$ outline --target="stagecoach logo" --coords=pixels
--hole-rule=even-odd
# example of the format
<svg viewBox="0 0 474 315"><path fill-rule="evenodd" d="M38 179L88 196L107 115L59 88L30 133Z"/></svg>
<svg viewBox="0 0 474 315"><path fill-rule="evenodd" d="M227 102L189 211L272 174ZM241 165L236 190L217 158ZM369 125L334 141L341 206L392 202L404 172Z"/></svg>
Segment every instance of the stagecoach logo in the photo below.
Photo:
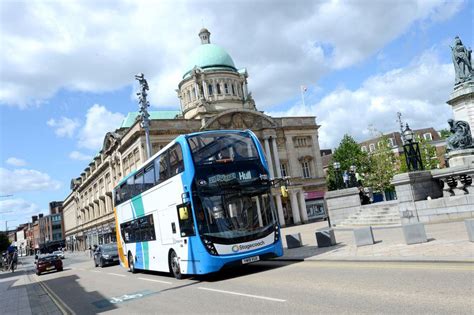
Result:
<svg viewBox="0 0 474 315"><path fill-rule="evenodd" d="M260 247L265 245L265 243L263 240L255 243L245 244L236 245L232 246L232 251L234 252L238 252L242 250L249 250L256 247Z"/></svg>

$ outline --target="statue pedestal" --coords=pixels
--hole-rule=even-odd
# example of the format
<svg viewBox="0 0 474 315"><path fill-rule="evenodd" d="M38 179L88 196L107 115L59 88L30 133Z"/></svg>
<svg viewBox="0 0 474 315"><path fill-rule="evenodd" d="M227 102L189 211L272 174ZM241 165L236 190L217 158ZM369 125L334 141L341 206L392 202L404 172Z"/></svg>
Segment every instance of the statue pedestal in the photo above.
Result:
<svg viewBox="0 0 474 315"><path fill-rule="evenodd" d="M447 155L447 156L449 160L449 167L466 166L470 166L474 168L474 149L464 149L460 150L450 151Z"/></svg>
<svg viewBox="0 0 474 315"><path fill-rule="evenodd" d="M453 112L454 120L460 120L468 122L472 133L474 130L474 81L469 81L455 86L454 91L451 93L450 98L447 103L452 106Z"/></svg>

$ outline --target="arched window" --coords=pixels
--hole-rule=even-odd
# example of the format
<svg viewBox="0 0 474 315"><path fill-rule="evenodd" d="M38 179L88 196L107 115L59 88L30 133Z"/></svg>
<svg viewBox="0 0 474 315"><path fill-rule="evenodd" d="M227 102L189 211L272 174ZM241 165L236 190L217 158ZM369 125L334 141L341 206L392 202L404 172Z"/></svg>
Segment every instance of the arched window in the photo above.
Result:
<svg viewBox="0 0 474 315"><path fill-rule="evenodd" d="M216 84L217 94L220 95L221 94L221 90L220 85L219 83Z"/></svg>
<svg viewBox="0 0 474 315"><path fill-rule="evenodd" d="M225 94L229 94L229 90L228 85L226 82L224 85Z"/></svg>

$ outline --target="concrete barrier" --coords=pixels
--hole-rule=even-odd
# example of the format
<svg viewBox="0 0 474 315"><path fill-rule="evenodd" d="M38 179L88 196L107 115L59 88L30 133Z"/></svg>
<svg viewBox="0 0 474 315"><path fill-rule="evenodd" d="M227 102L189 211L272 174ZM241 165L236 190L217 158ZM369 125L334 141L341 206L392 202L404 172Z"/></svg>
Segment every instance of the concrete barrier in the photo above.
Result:
<svg viewBox="0 0 474 315"><path fill-rule="evenodd" d="M465 222L466 227L469 239L469 241L474 242L474 219L467 219L463 222Z"/></svg>
<svg viewBox="0 0 474 315"><path fill-rule="evenodd" d="M372 228L370 225L369 227L365 227L354 229L354 237L356 245L357 246L371 245L375 243L374 240Z"/></svg>
<svg viewBox="0 0 474 315"><path fill-rule="evenodd" d="M402 225L403 233L405 238L406 244L410 245L411 244L415 244L427 242L427 238L425 230L424 225L423 223L410 223L412 224L408 224Z"/></svg>
<svg viewBox="0 0 474 315"><path fill-rule="evenodd" d="M298 234L292 234L286 235L286 239L287 247L288 249L301 247L303 244L302 245L301 233L296 233Z"/></svg>
<svg viewBox="0 0 474 315"><path fill-rule="evenodd" d="M323 228L325 229L321 229L317 230L315 234L318 247L327 247L336 245L336 241L334 231L332 228Z"/></svg>

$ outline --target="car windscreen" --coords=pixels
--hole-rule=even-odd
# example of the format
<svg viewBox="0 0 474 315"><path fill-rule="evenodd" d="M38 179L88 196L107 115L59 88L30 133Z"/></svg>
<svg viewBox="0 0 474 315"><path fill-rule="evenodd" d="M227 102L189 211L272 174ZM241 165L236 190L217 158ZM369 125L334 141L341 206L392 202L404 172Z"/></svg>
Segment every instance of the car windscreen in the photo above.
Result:
<svg viewBox="0 0 474 315"><path fill-rule="evenodd" d="M115 247L104 247L102 248L102 252L106 254L110 254L117 253L117 247L113 246Z"/></svg>
<svg viewBox="0 0 474 315"><path fill-rule="evenodd" d="M40 257L38 261L41 263L41 262L45 262L57 260L58 258L59 257L55 255L52 255L48 256Z"/></svg>

